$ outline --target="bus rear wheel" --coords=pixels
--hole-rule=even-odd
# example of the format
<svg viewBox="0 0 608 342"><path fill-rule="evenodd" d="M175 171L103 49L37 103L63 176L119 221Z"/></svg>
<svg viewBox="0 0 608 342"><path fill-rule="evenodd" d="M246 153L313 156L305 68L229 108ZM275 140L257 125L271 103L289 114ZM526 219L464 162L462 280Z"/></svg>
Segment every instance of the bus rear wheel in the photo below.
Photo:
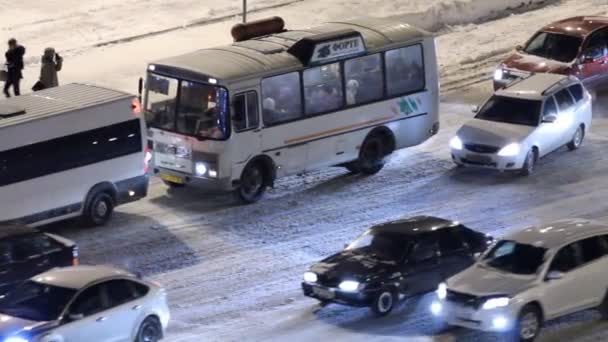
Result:
<svg viewBox="0 0 608 342"><path fill-rule="evenodd" d="M382 137L377 135L373 135L365 139L360 150L359 160L357 162L358 171L363 174L370 175L376 174L384 167L386 154L385 150L386 146Z"/></svg>
<svg viewBox="0 0 608 342"><path fill-rule="evenodd" d="M266 190L267 186L265 173L265 169L260 162L247 165L243 171L240 181L240 185L236 192L241 201L248 204L257 202L262 198Z"/></svg>
<svg viewBox="0 0 608 342"><path fill-rule="evenodd" d="M87 206L84 211L83 216L85 223L91 226L101 226L106 224L111 218L113 213L114 207L114 200L111 195L106 192L99 192L92 196Z"/></svg>

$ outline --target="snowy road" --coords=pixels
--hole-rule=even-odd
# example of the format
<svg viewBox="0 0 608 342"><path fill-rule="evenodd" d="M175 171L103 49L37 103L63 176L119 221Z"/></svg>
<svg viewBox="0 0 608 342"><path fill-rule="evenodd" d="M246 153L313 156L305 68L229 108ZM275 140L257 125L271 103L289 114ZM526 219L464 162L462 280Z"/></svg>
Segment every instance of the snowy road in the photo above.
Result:
<svg viewBox="0 0 608 342"><path fill-rule="evenodd" d="M372 177L351 176L340 169L329 169L281 180L263 202L248 206L238 206L230 195L208 196L192 190L170 191L156 179L152 180L150 196L144 200L121 208L110 225L100 229L83 229L76 224L61 224L50 228L80 243L84 263L112 263L138 271L163 283L169 290L172 315L168 341L306 341L315 340L352 341L430 340L447 341L495 340L496 336L461 330L435 337L424 301L407 303L390 317L375 320L366 310L331 306L319 310L314 301L303 297L299 289L301 276L309 264L337 250L372 224L397 217L430 214L459 220L474 228L497 235L508 229L542 221L571 217L608 218L608 132L608 98L603 96L597 106L593 130L580 150L570 153L562 149L542 160L537 173L529 178L471 170L454 170L448 154L447 142L459 125L472 115L468 109L486 95L489 83L476 83L486 77L504 53L530 35L540 24L575 13L607 14L608 6L605 0L569 0L554 6L477 25L459 26L444 30L438 39L443 89L457 89L442 103L441 132L424 145L397 153L383 171ZM77 51L67 59L62 81L89 80L132 91L147 61L226 42L231 22L220 22L97 49L86 48L86 43L101 40L68 37L65 48ZM595 312L584 312L550 324L543 340L595 341L608 339L608 325L598 322ZM260 16L280 14L294 27L341 18L341 6L329 6L312 18L300 15L311 6L329 3L325 0L307 0ZM32 33L30 47L35 49L47 43ZM32 64L26 72L26 82L35 80L36 66ZM151 30L148 23L133 25L137 32ZM150 10L164 1L138 1L150 4ZM85 17L84 22L99 22L99 16ZM112 18L110 0L103 16ZM355 10L365 14L366 7L361 4ZM155 30L175 23L153 25ZM125 36L124 28L111 37ZM382 11L399 13L399 9L389 8ZM56 43L64 40L58 32Z"/></svg>

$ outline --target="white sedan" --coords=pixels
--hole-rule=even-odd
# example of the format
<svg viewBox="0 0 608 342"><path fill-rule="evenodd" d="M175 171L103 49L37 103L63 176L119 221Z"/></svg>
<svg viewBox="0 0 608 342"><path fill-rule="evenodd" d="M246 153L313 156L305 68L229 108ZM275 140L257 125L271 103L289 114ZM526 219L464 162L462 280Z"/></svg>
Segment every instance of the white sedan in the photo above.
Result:
<svg viewBox="0 0 608 342"><path fill-rule="evenodd" d="M142 280L127 272L115 268L102 266L75 266L77 267L57 268L41 274L21 284L0 299L0 341L5 342L142 342L155 342L161 340L169 320L169 312L165 291L156 284Z"/></svg>
<svg viewBox="0 0 608 342"><path fill-rule="evenodd" d="M450 143L452 159L459 166L471 166L496 169L502 171L519 171L526 176L532 173L538 159L565 145L571 150L578 149L591 126L592 110L592 98L582 84L576 78L552 74L536 74L513 83L506 88L498 90L477 112L476 116L457 131Z"/></svg>
<svg viewBox="0 0 608 342"><path fill-rule="evenodd" d="M431 311L449 324L479 330L511 333L515 341L529 342L536 339L544 322L559 317L578 311L594 308L598 308L604 319L608 318L608 225L586 220L576 219L555 222L519 230L508 235L491 247L473 266L450 278L437 289L438 300L431 305Z"/></svg>

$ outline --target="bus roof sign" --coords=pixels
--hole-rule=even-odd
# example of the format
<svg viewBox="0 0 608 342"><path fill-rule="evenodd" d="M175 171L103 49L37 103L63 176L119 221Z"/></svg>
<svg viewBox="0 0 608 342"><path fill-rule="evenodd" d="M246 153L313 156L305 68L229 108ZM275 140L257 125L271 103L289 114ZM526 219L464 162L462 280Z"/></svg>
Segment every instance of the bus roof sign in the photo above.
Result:
<svg viewBox="0 0 608 342"><path fill-rule="evenodd" d="M288 51L291 54L298 58L304 65L317 65L363 54L367 51L361 34L354 30L341 30L343 31L333 32L329 34L322 34L304 38L295 43Z"/></svg>

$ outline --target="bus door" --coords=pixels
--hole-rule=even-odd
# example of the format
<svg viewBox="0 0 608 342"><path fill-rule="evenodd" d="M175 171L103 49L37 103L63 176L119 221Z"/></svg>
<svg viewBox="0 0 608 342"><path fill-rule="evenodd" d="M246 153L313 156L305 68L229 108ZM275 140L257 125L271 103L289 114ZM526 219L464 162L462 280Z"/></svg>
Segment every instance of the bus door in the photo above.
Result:
<svg viewBox="0 0 608 342"><path fill-rule="evenodd" d="M250 91L238 92L233 98L232 123L233 121L235 145L232 152L234 156L233 160L236 164L245 162L260 152L261 148L261 137L258 96L257 91Z"/></svg>

